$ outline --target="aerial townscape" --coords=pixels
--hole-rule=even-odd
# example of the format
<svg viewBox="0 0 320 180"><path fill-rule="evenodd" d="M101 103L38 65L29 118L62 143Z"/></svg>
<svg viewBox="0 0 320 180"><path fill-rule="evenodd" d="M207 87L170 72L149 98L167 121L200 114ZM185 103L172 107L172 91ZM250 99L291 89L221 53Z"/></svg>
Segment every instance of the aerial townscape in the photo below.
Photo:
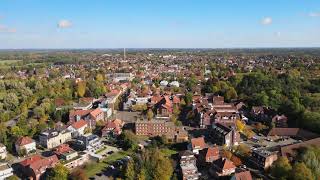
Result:
<svg viewBox="0 0 320 180"><path fill-rule="evenodd" d="M286 0L251 1L237 0L214 1L210 0L193 1L164 0L82 1L0 0L0 180L320 180L320 23L319 0L298 1Z"/></svg>

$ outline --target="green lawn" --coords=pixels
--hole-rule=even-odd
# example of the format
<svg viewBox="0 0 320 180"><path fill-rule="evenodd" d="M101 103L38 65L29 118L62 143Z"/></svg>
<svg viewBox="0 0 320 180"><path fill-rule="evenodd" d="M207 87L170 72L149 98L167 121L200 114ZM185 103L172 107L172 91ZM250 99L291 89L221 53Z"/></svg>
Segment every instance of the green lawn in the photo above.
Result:
<svg viewBox="0 0 320 180"><path fill-rule="evenodd" d="M174 154L179 153L177 151L166 148L167 149L161 149L161 152L167 157L169 157Z"/></svg>
<svg viewBox="0 0 320 180"><path fill-rule="evenodd" d="M121 152L117 152L105 158L105 159L98 163L90 163L86 165L84 169L87 176L87 177L91 177L100 172L109 165L113 163L115 161L119 159L121 159L126 156L131 154L131 152L119 151Z"/></svg>
<svg viewBox="0 0 320 180"><path fill-rule="evenodd" d="M7 64L8 65L22 61L23 60L0 60L0 65L4 65Z"/></svg>

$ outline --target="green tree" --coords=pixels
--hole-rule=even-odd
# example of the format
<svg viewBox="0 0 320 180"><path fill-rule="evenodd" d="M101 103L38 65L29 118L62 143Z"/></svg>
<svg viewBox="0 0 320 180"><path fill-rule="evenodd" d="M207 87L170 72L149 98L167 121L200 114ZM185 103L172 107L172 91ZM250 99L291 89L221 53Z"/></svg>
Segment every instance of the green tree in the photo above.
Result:
<svg viewBox="0 0 320 180"><path fill-rule="evenodd" d="M149 109L147 113L147 116L148 120L152 120L152 119L154 115L153 111L151 110L153 109Z"/></svg>
<svg viewBox="0 0 320 180"><path fill-rule="evenodd" d="M78 83L77 86L77 94L79 97L83 97L86 91L86 82L82 81Z"/></svg>
<svg viewBox="0 0 320 180"><path fill-rule="evenodd" d="M128 180L135 180L136 173L135 172L135 164L133 160L131 158L127 164L125 171L125 179Z"/></svg>
<svg viewBox="0 0 320 180"><path fill-rule="evenodd" d="M275 177L279 179L287 179L290 173L292 168L290 164L288 159L285 157L279 157L273 164L272 168L271 169L271 174Z"/></svg>
<svg viewBox="0 0 320 180"><path fill-rule="evenodd" d="M137 180L146 180L146 170L143 166L140 170L140 171L137 176Z"/></svg>
<svg viewBox="0 0 320 180"><path fill-rule="evenodd" d="M88 179L84 170L80 168L75 169L71 174L70 177L72 180L86 180Z"/></svg>
<svg viewBox="0 0 320 180"><path fill-rule="evenodd" d="M314 178L310 169L302 162L297 162L299 163L295 163L290 174L291 179L294 180L314 180Z"/></svg>
<svg viewBox="0 0 320 180"><path fill-rule="evenodd" d="M67 180L68 178L69 171L66 167L61 164L57 164L51 171L50 173L49 171L49 175L48 179L53 180Z"/></svg>
<svg viewBox="0 0 320 180"><path fill-rule="evenodd" d="M8 110L14 111L15 109L16 108L17 108L19 104L19 100L16 94L14 93L10 93L6 95L3 100L3 104L7 111Z"/></svg>

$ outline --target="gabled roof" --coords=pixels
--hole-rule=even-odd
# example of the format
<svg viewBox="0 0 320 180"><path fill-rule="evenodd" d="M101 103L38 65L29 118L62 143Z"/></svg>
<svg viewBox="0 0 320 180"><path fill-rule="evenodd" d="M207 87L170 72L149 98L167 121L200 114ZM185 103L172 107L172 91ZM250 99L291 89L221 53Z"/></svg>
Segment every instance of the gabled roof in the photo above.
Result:
<svg viewBox="0 0 320 180"><path fill-rule="evenodd" d="M20 162L21 165L25 167L33 163L42 159L43 158L39 155L34 155L32 156L31 156Z"/></svg>
<svg viewBox="0 0 320 180"><path fill-rule="evenodd" d="M18 138L18 139L15 144L19 146L23 146L34 142L34 140L29 137L25 136L27 137L22 137Z"/></svg>
<svg viewBox="0 0 320 180"><path fill-rule="evenodd" d="M55 148L54 153L58 155L59 155L73 151L69 146L68 144L61 144L61 145Z"/></svg>
<svg viewBox="0 0 320 180"><path fill-rule="evenodd" d="M236 172L234 176L235 178L235 180L252 180L252 177L250 171L244 171L240 172Z"/></svg>
<svg viewBox="0 0 320 180"><path fill-rule="evenodd" d="M218 146L213 146L215 147L209 147L207 150L206 154L206 158L219 156L219 150Z"/></svg>
<svg viewBox="0 0 320 180"><path fill-rule="evenodd" d="M319 137L319 135L299 128L273 128L268 132L267 136L284 136L297 137L305 139L312 139L318 137Z"/></svg>
<svg viewBox="0 0 320 180"><path fill-rule="evenodd" d="M96 118L99 114L103 113L103 112L100 108L96 108L98 109L95 109L92 111L90 113L91 116Z"/></svg>
<svg viewBox="0 0 320 180"><path fill-rule="evenodd" d="M82 120L80 120L76 122L71 125L74 129L79 129L87 125L87 122L86 121L81 119Z"/></svg>
<svg viewBox="0 0 320 180"><path fill-rule="evenodd" d="M234 163L226 158L219 158L219 159L213 162L218 168L219 166L219 169L224 170L230 169L234 169L237 167L233 164Z"/></svg>
<svg viewBox="0 0 320 180"><path fill-rule="evenodd" d="M206 143L205 142L204 137L199 137L197 138L192 138L191 140L191 144L193 149L196 147L200 147L200 149L202 149L206 147Z"/></svg>

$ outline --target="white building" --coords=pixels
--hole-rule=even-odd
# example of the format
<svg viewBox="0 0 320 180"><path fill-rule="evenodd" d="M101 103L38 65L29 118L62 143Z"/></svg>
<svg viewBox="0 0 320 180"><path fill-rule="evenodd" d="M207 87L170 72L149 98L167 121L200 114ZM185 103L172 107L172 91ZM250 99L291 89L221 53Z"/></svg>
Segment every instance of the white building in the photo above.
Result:
<svg viewBox="0 0 320 180"><path fill-rule="evenodd" d="M3 180L13 175L13 170L10 165L6 164L0 164L0 180Z"/></svg>
<svg viewBox="0 0 320 180"><path fill-rule="evenodd" d="M18 139L15 144L16 152L19 153L17 154L22 153L22 151L26 151L24 152L23 153L27 154L31 152L35 152L36 150L36 144L34 140L29 137L22 137L18 138Z"/></svg>
<svg viewBox="0 0 320 180"><path fill-rule="evenodd" d="M0 144L0 159L6 159L7 155L7 153L6 146L5 146L2 144Z"/></svg>

